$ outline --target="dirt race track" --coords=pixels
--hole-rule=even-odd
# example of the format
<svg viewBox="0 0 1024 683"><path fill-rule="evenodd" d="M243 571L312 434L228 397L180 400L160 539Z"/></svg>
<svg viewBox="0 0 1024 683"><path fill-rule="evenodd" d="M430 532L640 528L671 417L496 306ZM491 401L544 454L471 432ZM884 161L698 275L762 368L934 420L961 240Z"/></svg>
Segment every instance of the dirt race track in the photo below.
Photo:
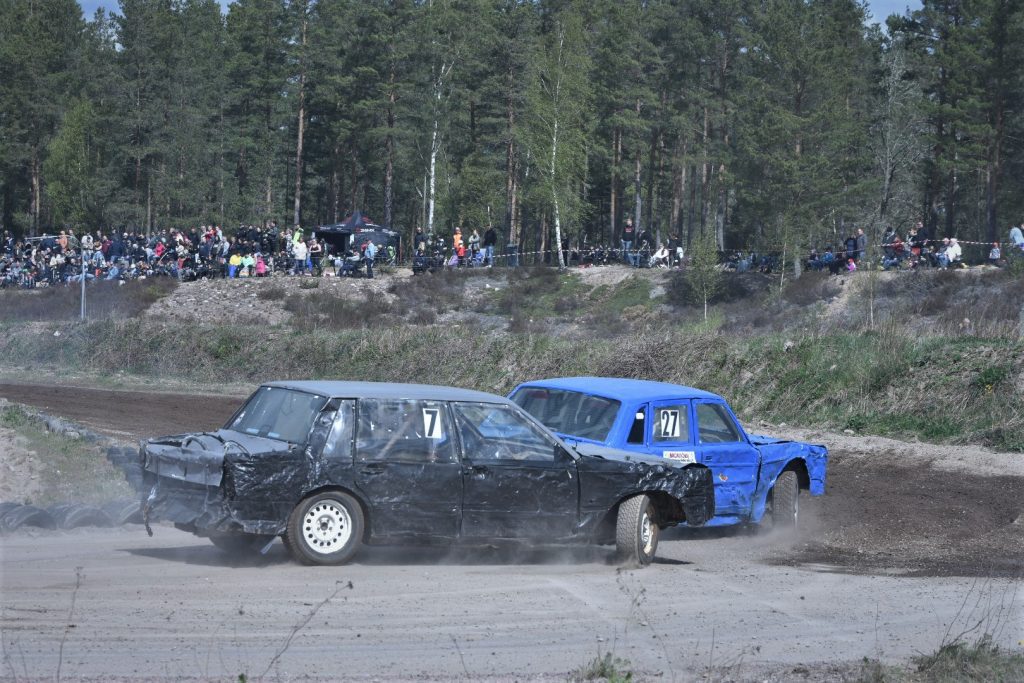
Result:
<svg viewBox="0 0 1024 683"><path fill-rule="evenodd" d="M825 442L832 451L827 496L802 501L804 532L798 543L749 533L673 530L663 535L656 563L643 570L619 570L604 548L560 550L370 548L343 568L303 568L289 561L280 542L255 561L227 557L204 540L160 525L151 539L138 527L60 531L24 530L0 536L3 650L2 680L235 680L244 672L250 680L390 679L560 679L604 651L629 660L640 679L689 680L708 674L715 680L835 680L842 664L873 656L895 662L929 650L978 624L1005 646L1019 652L1024 633L1024 457L972 448L912 444L884 439L792 432L794 436ZM34 406L124 439L219 425L232 413L240 399L0 384L0 397Z"/></svg>

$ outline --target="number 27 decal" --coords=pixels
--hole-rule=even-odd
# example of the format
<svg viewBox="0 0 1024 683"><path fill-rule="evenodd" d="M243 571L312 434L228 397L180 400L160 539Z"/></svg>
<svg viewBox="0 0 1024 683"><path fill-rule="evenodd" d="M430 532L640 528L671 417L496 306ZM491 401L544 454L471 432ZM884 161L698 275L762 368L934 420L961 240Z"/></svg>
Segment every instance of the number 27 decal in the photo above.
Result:
<svg viewBox="0 0 1024 683"><path fill-rule="evenodd" d="M679 410L661 410L659 418L660 428L660 436L663 438L680 438L680 419Z"/></svg>

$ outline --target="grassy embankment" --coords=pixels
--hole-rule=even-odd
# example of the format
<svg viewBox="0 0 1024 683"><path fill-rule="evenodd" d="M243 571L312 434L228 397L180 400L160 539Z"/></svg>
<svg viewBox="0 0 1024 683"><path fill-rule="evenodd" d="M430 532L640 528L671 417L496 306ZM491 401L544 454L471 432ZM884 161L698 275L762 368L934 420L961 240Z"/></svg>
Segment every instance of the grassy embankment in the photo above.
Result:
<svg viewBox="0 0 1024 683"><path fill-rule="evenodd" d="M166 324L144 318L110 318L84 324L61 322L37 323L30 329L0 321L0 359L19 368L57 367L112 376L124 373L146 379L177 378L208 385L303 377L424 382L465 386L504 394L520 381L548 376L601 375L655 379L697 386L724 394L747 423L759 420L947 442L978 443L1004 450L1024 451L1024 346L1009 308L986 304L987 298L1019 293L1020 284L997 272L988 280L957 280L941 273L888 285L871 283L877 292L868 301L866 276L847 280L845 286L859 288L845 305L835 280L805 277L779 294L730 285L709 323L680 302L684 284L670 280L661 295L642 277L594 287L550 270L511 273L498 288L482 291L474 277L438 276L393 283L391 293L355 303L314 290L285 296L270 288L266 298L279 298L293 316L289 325L260 330L252 326ZM974 301L975 318L967 329L956 324L963 300ZM874 324L869 324L869 304L874 308Z"/></svg>
<svg viewBox="0 0 1024 683"><path fill-rule="evenodd" d="M132 497L133 493L119 471L107 461L103 448L84 439L48 431L42 421L18 406L6 406L0 409L0 428L12 430L20 439L15 446L37 455L31 458L38 479L38 490L34 495L19 497L16 502L47 505L72 501L81 503L100 504L119 498Z"/></svg>

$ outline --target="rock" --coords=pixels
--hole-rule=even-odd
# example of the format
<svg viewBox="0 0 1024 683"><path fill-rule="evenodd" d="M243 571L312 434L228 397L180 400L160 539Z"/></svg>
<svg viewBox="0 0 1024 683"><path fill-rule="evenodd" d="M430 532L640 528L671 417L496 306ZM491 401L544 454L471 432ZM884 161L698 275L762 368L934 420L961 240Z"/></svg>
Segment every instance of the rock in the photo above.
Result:
<svg viewBox="0 0 1024 683"><path fill-rule="evenodd" d="M794 342L790 340L786 340L784 343L783 347L784 351L789 351L795 346Z"/></svg>
<svg viewBox="0 0 1024 683"><path fill-rule="evenodd" d="M53 336L57 337L61 336L61 335L60 331L55 331L53 335Z"/></svg>
<svg viewBox="0 0 1024 683"><path fill-rule="evenodd" d="M844 434L849 435L854 435L855 433L853 430L849 429L844 429L843 432Z"/></svg>

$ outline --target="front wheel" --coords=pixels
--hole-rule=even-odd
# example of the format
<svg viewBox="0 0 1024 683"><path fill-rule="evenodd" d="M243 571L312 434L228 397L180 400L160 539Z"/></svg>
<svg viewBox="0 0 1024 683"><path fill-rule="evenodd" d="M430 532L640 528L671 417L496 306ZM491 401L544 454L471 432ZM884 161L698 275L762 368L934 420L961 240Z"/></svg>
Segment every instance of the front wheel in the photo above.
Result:
<svg viewBox="0 0 1024 683"><path fill-rule="evenodd" d="M294 558L301 563L312 565L336 565L345 563L356 553L362 541L364 521L361 507L353 497L343 492L329 491L306 498L296 506L289 517L285 538L285 542Z"/></svg>
<svg viewBox="0 0 1024 683"><path fill-rule="evenodd" d="M772 490L771 511L771 516L773 528L780 529L792 532L797 530L799 519L799 498L800 488L796 471L788 470L780 474Z"/></svg>
<svg viewBox="0 0 1024 683"><path fill-rule="evenodd" d="M657 549L659 534L655 507L648 496L642 494L631 497L620 504L618 512L616 531L616 551L621 562L646 567L653 559Z"/></svg>

